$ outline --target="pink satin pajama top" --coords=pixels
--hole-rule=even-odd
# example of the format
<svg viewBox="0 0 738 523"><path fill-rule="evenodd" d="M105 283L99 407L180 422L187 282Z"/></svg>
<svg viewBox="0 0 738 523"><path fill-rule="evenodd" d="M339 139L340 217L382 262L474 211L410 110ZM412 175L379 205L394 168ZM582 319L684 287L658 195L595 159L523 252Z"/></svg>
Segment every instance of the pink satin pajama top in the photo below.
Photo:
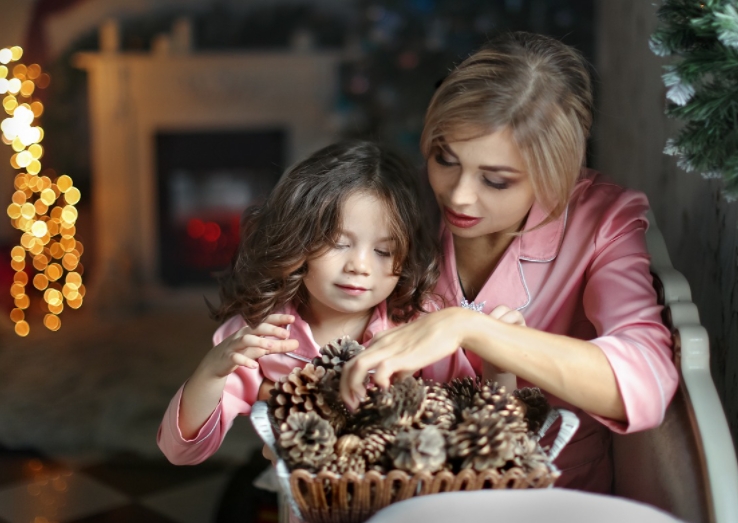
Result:
<svg viewBox="0 0 738 523"><path fill-rule="evenodd" d="M677 371L672 362L671 337L660 316L661 310L654 290L645 240L647 200L644 194L619 187L595 172L587 171L576 186L567 209L559 219L515 238L475 300L487 314L500 304L522 311L528 327L590 341L603 351L613 369L627 413L627 424L591 415L550 395L551 404L571 410L581 419L580 429L555 462L563 473L556 485L598 492L609 492L611 488L610 430L620 433L636 432L659 425L678 383ZM460 304L463 297L457 274L452 234L445 227L442 233L444 265L437 290L451 306ZM544 220L546 212L534 203L524 229L530 229ZM477 373L481 375L481 361L475 354L467 353L468 358ZM558 423L541 442L546 445L552 442ZM517 387L532 386L519 378Z"/></svg>

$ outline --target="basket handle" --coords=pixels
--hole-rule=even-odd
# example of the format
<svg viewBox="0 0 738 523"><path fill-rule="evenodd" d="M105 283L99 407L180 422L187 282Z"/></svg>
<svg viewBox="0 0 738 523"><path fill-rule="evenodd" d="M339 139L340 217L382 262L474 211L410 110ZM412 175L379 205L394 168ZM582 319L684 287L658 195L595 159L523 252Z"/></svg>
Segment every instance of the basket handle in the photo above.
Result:
<svg viewBox="0 0 738 523"><path fill-rule="evenodd" d="M561 451L569 442L578 429L580 424L579 418L572 412L568 410L559 408L552 408L549 412L547 417L537 434L539 440L550 428L560 416L562 421L556 438L548 454L551 461L555 460Z"/></svg>
<svg viewBox="0 0 738 523"><path fill-rule="evenodd" d="M256 401L252 407L250 417L251 422L257 433L273 454L277 456L276 473L278 484L284 499L289 503L290 507L298 518L303 519L299 508L291 492L289 480L290 473L283 459L280 458L276 446L276 440L268 414L268 407L266 401Z"/></svg>

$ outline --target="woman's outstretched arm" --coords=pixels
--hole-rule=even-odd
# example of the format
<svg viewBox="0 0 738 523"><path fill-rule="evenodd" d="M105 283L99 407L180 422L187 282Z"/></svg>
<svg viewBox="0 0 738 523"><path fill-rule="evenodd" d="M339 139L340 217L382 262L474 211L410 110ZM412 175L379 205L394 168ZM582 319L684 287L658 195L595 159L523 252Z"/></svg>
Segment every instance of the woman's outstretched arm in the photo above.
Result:
<svg viewBox="0 0 738 523"><path fill-rule="evenodd" d="M413 322L379 334L368 349L346 364L341 381L341 394L347 405L355 408L365 393L364 381L371 369L375 370L373 381L383 387L388 386L392 377L410 374L447 356L461 346L489 362L530 382L565 401L596 415L619 421L626 421L626 413L614 373L607 358L601 349L593 343L507 323L486 315L457 307L451 307L425 316Z"/></svg>

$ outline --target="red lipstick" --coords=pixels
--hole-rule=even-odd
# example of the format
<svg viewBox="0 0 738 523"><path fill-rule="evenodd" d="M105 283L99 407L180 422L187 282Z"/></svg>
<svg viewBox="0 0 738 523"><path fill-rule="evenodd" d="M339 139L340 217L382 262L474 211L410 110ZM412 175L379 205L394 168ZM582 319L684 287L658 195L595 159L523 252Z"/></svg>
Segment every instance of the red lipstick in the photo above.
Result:
<svg viewBox="0 0 738 523"><path fill-rule="evenodd" d="M469 228L474 226L481 222L482 218L475 217L457 213L448 208L444 206L444 215L447 221L452 225L456 227L463 228Z"/></svg>

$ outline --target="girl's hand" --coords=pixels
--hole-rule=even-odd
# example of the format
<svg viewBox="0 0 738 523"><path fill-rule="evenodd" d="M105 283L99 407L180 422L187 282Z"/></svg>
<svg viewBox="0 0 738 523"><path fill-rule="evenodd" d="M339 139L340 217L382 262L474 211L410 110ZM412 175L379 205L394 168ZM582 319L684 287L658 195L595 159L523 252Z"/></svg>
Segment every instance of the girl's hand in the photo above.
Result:
<svg viewBox="0 0 738 523"><path fill-rule="evenodd" d="M267 400L270 396L270 391L274 386L274 382L266 378L265 378L262 383L259 389L257 397L258 400ZM272 466L276 466L277 458L271 451L267 445L263 445L262 455L271 462Z"/></svg>
<svg viewBox="0 0 738 523"><path fill-rule="evenodd" d="M499 385L504 386L507 391L514 391L517 387L517 378L513 373L507 372L493 364L483 360L482 371L482 379L495 381ZM518 310L514 310L504 305L500 305L490 312L489 316L505 323L522 326L526 326L525 320L522 314Z"/></svg>
<svg viewBox="0 0 738 523"><path fill-rule="evenodd" d="M295 316L282 314L275 314L267 317L264 322L253 328L245 327L228 337L210 350L203 360L200 366L200 372L215 378L225 378L240 366L254 368L258 367L257 360L264 355L289 352L297 349L299 345L298 341L287 339L289 335L288 329L280 326L292 324Z"/></svg>
<svg viewBox="0 0 738 523"><path fill-rule="evenodd" d="M270 461L271 461L272 466L276 466L277 462L277 457L275 456L267 445L263 445L262 453L263 457Z"/></svg>
<svg viewBox="0 0 738 523"><path fill-rule="evenodd" d="M505 323L523 326L526 326L525 319L520 311L512 309L504 305L500 305L491 311L490 316Z"/></svg>
<svg viewBox="0 0 738 523"><path fill-rule="evenodd" d="M208 352L183 388L179 414L179 427L182 434L186 439L192 439L211 415L221 398L228 376L240 366L257 367L256 360L264 355L289 352L298 348L299 344L296 340L286 339L289 334L287 329L280 326L292 324L295 318L291 315L269 315L264 322L253 329L245 327L225 339Z"/></svg>

